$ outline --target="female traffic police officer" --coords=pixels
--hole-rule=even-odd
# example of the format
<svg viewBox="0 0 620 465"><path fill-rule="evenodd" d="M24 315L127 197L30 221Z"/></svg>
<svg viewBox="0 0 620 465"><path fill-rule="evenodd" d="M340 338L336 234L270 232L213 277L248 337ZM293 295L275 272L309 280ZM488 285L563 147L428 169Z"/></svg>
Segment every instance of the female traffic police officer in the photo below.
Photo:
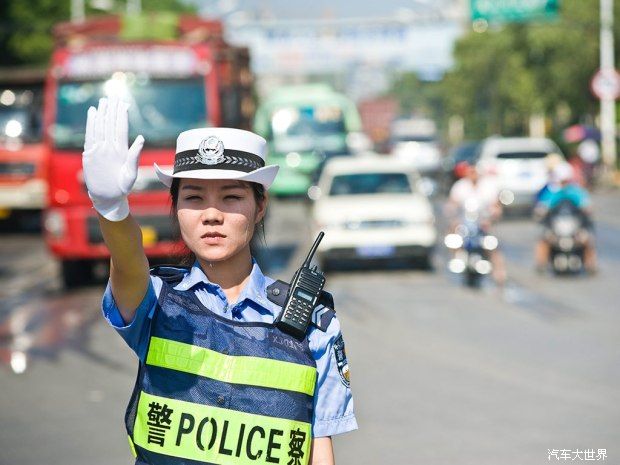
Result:
<svg viewBox="0 0 620 465"><path fill-rule="evenodd" d="M99 106L88 110L83 165L84 178L111 256L110 280L103 299L103 314L141 360L136 384L126 414L126 425L136 464L334 464L331 436L357 429L340 326L332 310L315 309L314 322L301 341L281 331L273 323L282 308L268 299L267 289L274 281L263 274L251 255L249 245L256 226L265 216L267 198L265 192L277 174L278 166L264 166L265 140L251 132L226 128L195 129L183 132L178 137L173 171L167 171L154 165L159 179L170 188L173 208L183 241L195 258L192 268L150 268L142 246L141 230L129 211L127 197L136 179L139 156L144 140L140 135L130 148L127 143L127 104L115 99L100 99Z"/></svg>

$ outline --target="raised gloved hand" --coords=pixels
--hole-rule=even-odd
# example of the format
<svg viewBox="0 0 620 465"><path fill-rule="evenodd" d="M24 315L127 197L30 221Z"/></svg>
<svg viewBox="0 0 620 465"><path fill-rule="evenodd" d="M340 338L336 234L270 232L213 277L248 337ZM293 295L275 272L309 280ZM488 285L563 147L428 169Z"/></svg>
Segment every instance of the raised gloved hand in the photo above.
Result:
<svg viewBox="0 0 620 465"><path fill-rule="evenodd" d="M117 99L110 99L102 98L99 102L98 108L90 107L87 114L87 119L84 149L82 160L84 180L94 207L102 216L111 221L121 221L129 215L127 196L131 190L136 179L140 153L144 143L144 139L140 134L135 140L132 146L128 148L128 126L127 111L130 105Z"/></svg>

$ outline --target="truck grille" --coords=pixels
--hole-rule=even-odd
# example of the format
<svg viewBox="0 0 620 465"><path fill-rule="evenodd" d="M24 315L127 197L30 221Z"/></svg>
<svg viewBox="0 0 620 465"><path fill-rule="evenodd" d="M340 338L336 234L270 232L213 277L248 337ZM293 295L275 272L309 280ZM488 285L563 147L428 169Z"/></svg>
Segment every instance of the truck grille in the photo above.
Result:
<svg viewBox="0 0 620 465"><path fill-rule="evenodd" d="M0 175L9 176L29 176L34 174L35 170L35 165L31 163L0 163Z"/></svg>
<svg viewBox="0 0 620 465"><path fill-rule="evenodd" d="M141 227L151 227L157 232L157 241L164 241L169 242L175 240L172 224L168 215L151 215L149 216L136 216L135 218ZM94 244L98 244L103 242L103 238L100 230L98 218L94 217L89 217L87 220L87 228L88 242Z"/></svg>

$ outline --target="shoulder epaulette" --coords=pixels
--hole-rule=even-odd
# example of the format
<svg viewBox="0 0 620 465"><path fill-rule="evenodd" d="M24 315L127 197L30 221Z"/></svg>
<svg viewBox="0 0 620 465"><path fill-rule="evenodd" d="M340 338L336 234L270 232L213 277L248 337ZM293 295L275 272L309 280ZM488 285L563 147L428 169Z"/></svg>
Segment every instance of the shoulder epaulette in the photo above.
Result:
<svg viewBox="0 0 620 465"><path fill-rule="evenodd" d="M319 329L324 332L326 331L336 313L333 297L329 292L323 290L319 299L313 311L312 320L312 324ZM290 285L288 283L278 280L266 288L268 299L273 303L281 307L284 306Z"/></svg>
<svg viewBox="0 0 620 465"><path fill-rule="evenodd" d="M169 284L176 284L180 282L186 274L190 271L191 267L180 266L174 265L160 265L150 268L150 274L158 277Z"/></svg>

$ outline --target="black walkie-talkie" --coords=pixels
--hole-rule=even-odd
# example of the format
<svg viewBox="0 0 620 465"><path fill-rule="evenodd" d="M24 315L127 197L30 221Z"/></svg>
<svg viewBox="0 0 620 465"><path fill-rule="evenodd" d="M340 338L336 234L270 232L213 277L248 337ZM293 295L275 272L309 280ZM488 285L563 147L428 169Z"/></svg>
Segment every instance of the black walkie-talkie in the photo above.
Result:
<svg viewBox="0 0 620 465"><path fill-rule="evenodd" d="M323 274L316 266L310 269L310 264L313 256L325 233L321 231L318 236L313 245L301 268L297 270L291 282L285 304L276 324L281 330L300 339L304 337L311 319L314 308L321 294L325 282L325 278Z"/></svg>

